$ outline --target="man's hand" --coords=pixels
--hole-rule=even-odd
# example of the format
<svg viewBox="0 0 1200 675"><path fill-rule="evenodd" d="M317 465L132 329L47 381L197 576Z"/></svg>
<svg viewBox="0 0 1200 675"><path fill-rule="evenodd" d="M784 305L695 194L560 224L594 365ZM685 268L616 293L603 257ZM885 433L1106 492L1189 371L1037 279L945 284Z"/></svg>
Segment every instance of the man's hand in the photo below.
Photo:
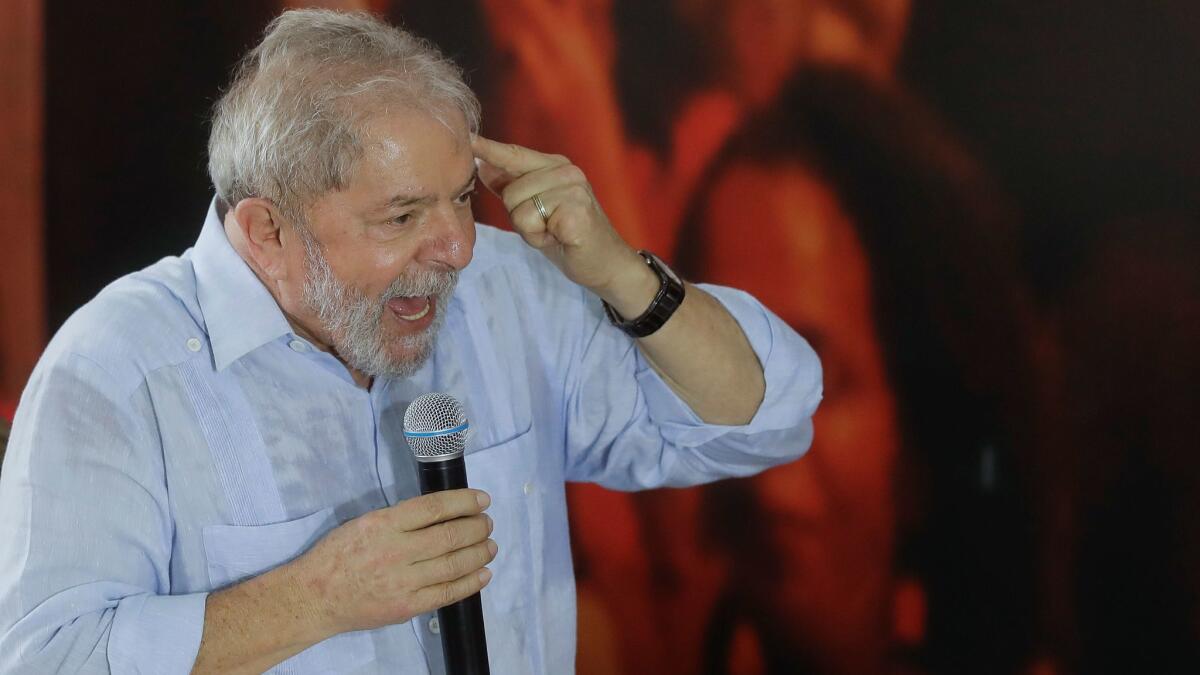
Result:
<svg viewBox="0 0 1200 675"><path fill-rule="evenodd" d="M365 514L334 529L307 552L287 564L208 596L203 635L193 673L258 673L333 635L399 623L478 593L492 578L485 566L496 557L496 543L489 539L493 521L482 513L491 500L483 491L466 489L435 493L403 501L393 506Z"/></svg>
<svg viewBox="0 0 1200 675"><path fill-rule="evenodd" d="M622 317L635 318L646 310L658 291L660 279L616 232L595 199L583 172L563 156L543 154L520 146L500 143L476 135L471 141L482 181L504 201L515 230L532 246L540 250L573 281L585 287L610 304ZM750 422L766 394L763 368L739 324L715 298L690 284L684 301L667 322L654 334L637 340L638 347L668 385L705 423L738 425ZM544 219L532 201L538 194L549 216Z"/></svg>
<svg viewBox="0 0 1200 675"><path fill-rule="evenodd" d="M294 562L298 582L311 591L317 618L333 634L374 628L406 621L414 616L455 602L478 592L492 578L485 566L496 556L496 543L489 538L494 523L483 512L490 500L485 492L467 489L438 492L400 502L393 506L368 513L335 529Z"/></svg>
<svg viewBox="0 0 1200 675"><path fill-rule="evenodd" d="M637 316L649 305L658 288L659 279L614 229L598 203L583 172L563 156L545 154L516 145L500 143L476 135L472 141L473 152L479 161L479 174L484 183L503 200L514 228L528 244L542 252L570 279L608 301L623 316ZM543 218L532 201L535 195L540 197L549 218Z"/></svg>

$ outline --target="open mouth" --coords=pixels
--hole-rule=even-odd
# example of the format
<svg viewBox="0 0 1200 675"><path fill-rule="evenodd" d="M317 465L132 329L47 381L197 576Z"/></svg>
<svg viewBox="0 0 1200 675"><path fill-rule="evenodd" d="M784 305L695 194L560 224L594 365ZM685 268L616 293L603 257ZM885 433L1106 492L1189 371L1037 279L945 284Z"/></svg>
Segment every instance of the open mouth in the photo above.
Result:
<svg viewBox="0 0 1200 675"><path fill-rule="evenodd" d="M430 295L419 297L400 297L389 299L386 303L399 319L409 322L416 322L426 317L432 311L433 299Z"/></svg>

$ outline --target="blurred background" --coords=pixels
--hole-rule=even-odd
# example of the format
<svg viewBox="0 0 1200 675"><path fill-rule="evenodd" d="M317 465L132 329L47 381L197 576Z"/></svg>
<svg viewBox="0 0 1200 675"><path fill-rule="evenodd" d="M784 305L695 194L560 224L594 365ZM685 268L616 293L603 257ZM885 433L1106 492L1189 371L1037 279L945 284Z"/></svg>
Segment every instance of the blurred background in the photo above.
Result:
<svg viewBox="0 0 1200 675"><path fill-rule="evenodd" d="M318 5L367 9L430 38L462 66L484 105L485 134L570 157L586 171L610 217L631 243L658 252L688 278L748 289L812 341L828 371L815 443L807 458L752 479L632 495L573 485L571 507L580 610L578 670L585 673L1200 673L1200 220L1200 5L1191 0L1058 0L458 0L109 2L8 0L0 1L0 417L9 417L47 336L107 282L193 244L211 196L204 157L209 111L236 60L284 6ZM479 221L504 224L503 208L486 198L476 209Z"/></svg>

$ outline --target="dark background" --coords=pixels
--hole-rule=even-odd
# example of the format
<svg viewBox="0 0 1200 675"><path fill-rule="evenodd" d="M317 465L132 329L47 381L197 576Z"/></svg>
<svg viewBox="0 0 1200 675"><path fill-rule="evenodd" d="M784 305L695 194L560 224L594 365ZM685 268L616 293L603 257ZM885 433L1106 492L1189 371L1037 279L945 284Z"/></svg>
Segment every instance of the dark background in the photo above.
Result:
<svg viewBox="0 0 1200 675"><path fill-rule="evenodd" d="M927 559L942 559L950 596L977 588L961 600L962 612L933 611L926 651L905 660L919 672L1195 672L1200 623L1190 603L1170 599L1199 597L1200 537L1190 523L1200 498L1195 417L1197 187L1200 186L1200 6L1191 1L915 0L898 76L944 120L993 176L1017 213L1021 268L1013 271L1031 290L1054 366L1039 375L1057 388L1058 448L1014 481L1067 495L1081 563L1068 570L1026 572L1036 556L1019 549L1018 519L1053 521L1060 516L1052 502L998 507L961 503L964 539L922 542ZM116 278L194 243L212 193L205 168L206 118L236 58L257 40L279 3L245 2L55 2L45 4L45 214L48 330L51 334L71 312ZM468 1L408 3L390 11L461 59L486 100L487 44ZM1039 661L1041 651L1058 652L1060 644L1038 645L1035 625L1046 621L1014 611L1027 606L1002 599L1015 579L1028 586L1021 591L1033 598L1046 578L1071 589L1063 597L1078 597L1060 639L1065 660ZM995 661L996 651L1023 650Z"/></svg>
<svg viewBox="0 0 1200 675"><path fill-rule="evenodd" d="M1196 213L1200 179L1200 7L1187 0L1153 2L1062 0L1052 3L991 0L917 0L900 74L943 114L1021 208L1028 273L1042 299L1062 286L1103 222L1154 212ZM46 210L49 319L51 331L110 280L191 245L210 197L205 154L207 113L238 56L255 41L277 6L260 0L233 3L209 2L49 3L46 8Z"/></svg>

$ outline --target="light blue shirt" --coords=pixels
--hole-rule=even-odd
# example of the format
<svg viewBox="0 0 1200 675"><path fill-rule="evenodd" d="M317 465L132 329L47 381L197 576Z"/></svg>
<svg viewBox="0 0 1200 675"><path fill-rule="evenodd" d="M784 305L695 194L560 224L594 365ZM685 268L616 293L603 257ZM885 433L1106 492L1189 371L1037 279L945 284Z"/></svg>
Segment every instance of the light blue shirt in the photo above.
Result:
<svg viewBox="0 0 1200 675"><path fill-rule="evenodd" d="M474 260L462 274L434 355L410 380L377 379L369 390L356 386L343 364L295 335L273 298L230 245L213 208L193 249L114 282L69 319L48 346L22 396L0 481L0 673L188 673L198 652L208 592L270 569L301 554L332 528L346 520L418 495L414 461L401 432L406 404L422 393L444 390L462 401L473 427L465 456L471 485L490 492L499 554L491 566L495 577L482 593L490 659L494 673L566 673L574 670L576 608L564 481L591 481L620 490L687 485L747 474L799 457L812 441L811 417L821 396L820 362L805 341L746 293L706 286L737 317L766 371L766 398L750 424L740 427L705 425L654 373L631 339L609 324L598 299L574 284L513 234L479 225ZM430 613L398 625L335 636L300 653L269 673L444 673L438 626Z"/></svg>

